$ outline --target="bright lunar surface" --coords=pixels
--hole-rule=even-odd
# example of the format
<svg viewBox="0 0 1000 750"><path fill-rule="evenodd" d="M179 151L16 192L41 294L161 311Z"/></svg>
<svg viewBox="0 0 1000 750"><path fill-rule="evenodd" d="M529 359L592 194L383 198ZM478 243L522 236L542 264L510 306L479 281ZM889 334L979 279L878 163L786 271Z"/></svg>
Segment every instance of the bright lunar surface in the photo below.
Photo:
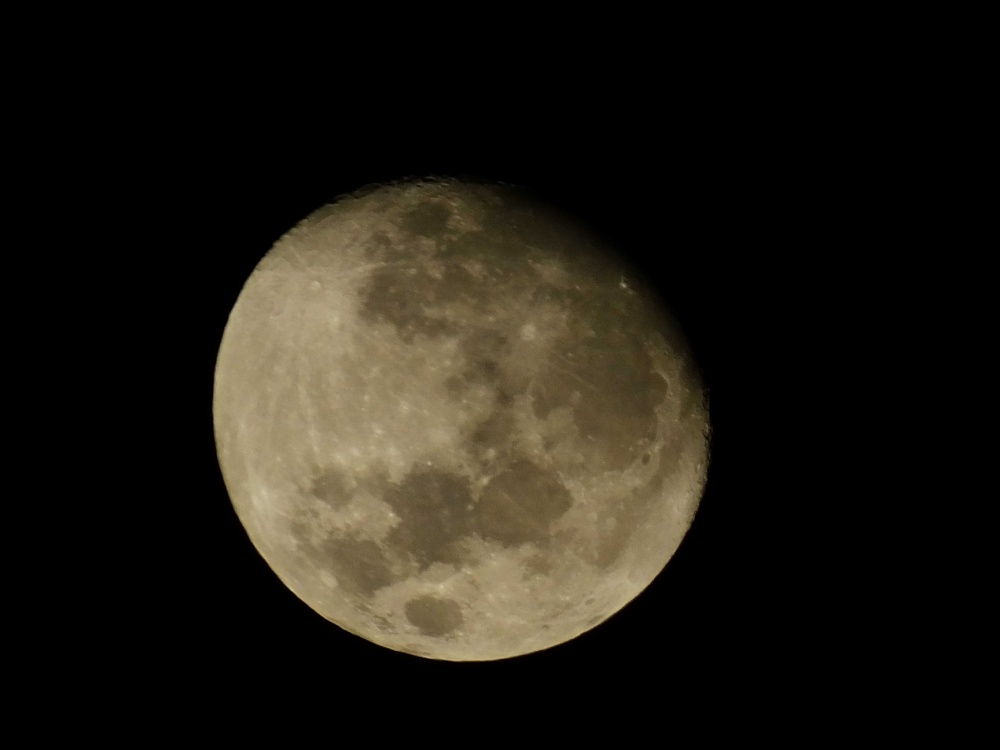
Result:
<svg viewBox="0 0 1000 750"><path fill-rule="evenodd" d="M611 616L641 592L667 564L689 527L704 488L709 446L709 421L704 390L683 338L660 301L624 261L576 221L511 186L424 179L383 186L340 199L310 216L275 244L248 279L228 319L216 364L213 408L218 457L232 503L253 544L281 580L314 610L340 627L385 647L429 658L457 661L494 660L538 651L572 639Z"/></svg>

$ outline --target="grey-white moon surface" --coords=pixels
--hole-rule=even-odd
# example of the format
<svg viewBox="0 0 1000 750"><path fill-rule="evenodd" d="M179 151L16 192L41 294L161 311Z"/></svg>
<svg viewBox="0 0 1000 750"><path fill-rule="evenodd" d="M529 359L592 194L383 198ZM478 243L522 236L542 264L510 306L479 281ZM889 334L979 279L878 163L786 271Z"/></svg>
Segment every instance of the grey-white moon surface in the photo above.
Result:
<svg viewBox="0 0 1000 750"><path fill-rule="evenodd" d="M622 258L579 222L514 187L436 179L404 181L344 197L314 213L280 239L254 270L234 305L222 338L215 370L213 413L218 458L230 499L253 544L283 583L320 615L358 636L397 651L451 661L484 661L518 656L567 642L611 616L646 588L672 557L692 521L705 485L711 430L705 390L682 334L657 295Z"/></svg>

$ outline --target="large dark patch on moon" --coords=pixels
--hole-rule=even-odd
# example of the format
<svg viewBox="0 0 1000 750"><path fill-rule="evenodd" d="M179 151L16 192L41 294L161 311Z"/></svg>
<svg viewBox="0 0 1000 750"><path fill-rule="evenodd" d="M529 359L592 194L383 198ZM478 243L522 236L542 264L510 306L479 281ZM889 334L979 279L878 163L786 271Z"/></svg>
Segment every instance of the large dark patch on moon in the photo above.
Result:
<svg viewBox="0 0 1000 750"><path fill-rule="evenodd" d="M334 509L339 509L345 506L353 494L349 480L344 474L329 468L326 468L318 472L314 477L309 487L308 493L328 506Z"/></svg>
<svg viewBox="0 0 1000 750"><path fill-rule="evenodd" d="M624 281L585 278L579 288L563 290L550 286L539 287L535 296L558 304L568 311L572 325L568 333L554 345L543 368L543 375L534 380L530 394L533 412L543 420L556 408L570 407L586 461L597 469L607 471L624 469L639 457L656 434L657 420L655 409L667 395L667 382L655 370L647 348L648 338L636 335L637 331L653 332L664 326L648 309L648 302L631 292Z"/></svg>
<svg viewBox="0 0 1000 750"><path fill-rule="evenodd" d="M458 329L443 307L446 300L441 297L451 290L424 269L411 266L385 266L372 272L364 293L361 309L361 318L369 322L387 323L393 326L404 343L412 343L417 335L436 337L455 333Z"/></svg>
<svg viewBox="0 0 1000 750"><path fill-rule="evenodd" d="M410 234L435 239L439 239L443 237L447 228L448 221L452 214L448 207L439 203L431 203L417 206L406 212L400 223L402 230Z"/></svg>
<svg viewBox="0 0 1000 750"><path fill-rule="evenodd" d="M461 564L468 561L464 543L475 535L510 547L530 543L544 546L548 544L550 525L569 509L573 501L570 493L553 474L524 459L518 459L490 479L476 499L466 477L430 468L416 468L398 485L389 485L383 497L400 518L400 523L391 530L386 541L389 550L416 562L421 570L435 563Z"/></svg>
<svg viewBox="0 0 1000 750"><path fill-rule="evenodd" d="M438 203L416 206L403 216L400 227L409 234L436 239L434 248L412 253L408 260L387 259L383 245L375 244L370 252L388 262L372 270L362 296L361 315L365 321L392 325L404 343L412 343L416 337L459 336L467 368L461 377L451 376L446 385L453 397L462 398L464 384L483 383L495 386L501 406L527 384L507 364L507 331L497 329L497 323L484 317L498 299L512 300L528 291L528 305L551 304L566 311L571 326L562 340L556 341L530 394L535 415L543 420L558 407L571 407L587 462L604 471L623 469L637 458L656 433L655 409L665 396L667 383L654 371L642 337L635 333L660 327L649 311L649 300L633 293L607 260L592 250L580 250L580 232L539 212L514 195L505 195L506 203L495 204L481 221L485 228L451 237L446 231L451 209ZM551 284L529 261L533 258L541 264L554 262L571 271L571 283ZM490 273L477 278L462 264L478 260ZM445 263L433 273L428 262L436 259Z"/></svg>
<svg viewBox="0 0 1000 750"><path fill-rule="evenodd" d="M488 539L495 540L507 546L514 546L532 542L541 546L548 544L551 524L565 513L573 503L571 494L551 473L544 471L529 461L519 460L489 481L482 493L478 507L479 527L483 535Z"/></svg>
<svg viewBox="0 0 1000 750"><path fill-rule="evenodd" d="M319 540L315 539L310 519L307 515L290 523L288 528L296 543L296 551L292 556L298 561L298 565L333 575L340 590L360 603L366 602L375 592L405 577L404 572L389 559L380 545L373 540L360 538L348 533L332 533Z"/></svg>
<svg viewBox="0 0 1000 750"><path fill-rule="evenodd" d="M463 552L459 542L474 530L473 499L468 479L452 473L425 468L418 468L407 475L399 486L388 484L383 498L401 519L399 524L391 531L387 539L388 544L402 555L411 557L423 569L436 562L457 564L463 560Z"/></svg>
<svg viewBox="0 0 1000 750"><path fill-rule="evenodd" d="M404 609L407 620L420 630L422 634L433 637L440 637L451 633L460 628L464 621L460 607L456 601L426 595L411 600L407 602Z"/></svg>
<svg viewBox="0 0 1000 750"><path fill-rule="evenodd" d="M334 574L340 587L354 596L368 598L378 590L392 583L399 578L393 572L391 564L377 543L371 540L338 536L325 541L318 549L318 558L330 572Z"/></svg>

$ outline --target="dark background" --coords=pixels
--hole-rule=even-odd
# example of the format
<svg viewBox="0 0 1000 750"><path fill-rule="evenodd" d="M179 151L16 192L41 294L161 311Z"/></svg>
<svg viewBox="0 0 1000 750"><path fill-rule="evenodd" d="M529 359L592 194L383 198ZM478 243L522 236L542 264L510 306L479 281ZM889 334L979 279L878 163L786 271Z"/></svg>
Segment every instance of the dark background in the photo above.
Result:
<svg viewBox="0 0 1000 750"><path fill-rule="evenodd" d="M6 586L24 599L7 610L10 692L47 710L31 729L163 732L212 724L253 731L270 718L324 739L381 746L385 733L404 733L412 744L487 745L500 733L533 747L538 726L589 740L613 732L616 745L672 741L681 733L857 735L880 723L893 733L943 723L951 739L983 701L960 689L992 653L977 636L985 551L974 516L991 494L964 477L975 467L983 399L966 381L993 341L979 332L985 275L976 223L985 195L963 172L982 173L978 46L937 18L824 13L823 17L706 8L705 21L598 10L593 30L575 23L576 8L548 29L539 15L489 5L480 15L448 10L438 39L383 5L375 23L355 23L339 5L331 21L298 13L293 28L281 29L271 7L259 32L239 13L216 25L207 13L158 12L154 19L85 16L16 27L28 50L10 69L4 159L6 345L9 486L5 498ZM710 389L713 439L708 485L695 523L675 557L648 590L608 622L560 648L503 662L455 665L398 655L342 632L295 599L253 550L228 501L214 453L211 400L215 355L229 311L251 269L287 229L330 198L369 183L421 174L466 175L526 184L599 226L646 267L684 326ZM934 424L953 412L974 414L978 430Z"/></svg>
<svg viewBox="0 0 1000 750"><path fill-rule="evenodd" d="M128 522L108 552L104 580L121 612L108 627L131 682L141 685L181 679L189 690L210 695L259 686L278 692L320 688L341 701L389 691L387 700L430 701L431 686L447 685L451 700L473 702L486 695L536 706L555 694L621 706L731 691L747 700L777 688L784 697L829 668L836 595L817 561L829 489L815 465L814 424L828 418L823 394L811 391L811 373L827 366L813 354L818 320L814 298L824 286L816 262L833 244L808 173L831 168L829 153L750 118L736 123L739 107L663 110L648 94L619 103L555 102L519 110L501 102L455 113L445 105L354 115L315 110L299 99L277 109L271 100L236 116L215 104L160 123L136 144L136 160L121 170L120 187L134 206L135 226L122 231L131 278L105 306L114 354L122 364L100 376L125 406L110 470L121 486ZM631 604L599 627L558 648L501 662L462 664L429 661L389 651L347 633L315 614L280 583L252 547L230 505L215 456L211 404L215 357L229 311L252 268L283 233L323 203L368 184L421 175L466 176L521 184L590 222L647 272L684 328L709 390L713 437L707 489L692 529L664 572Z"/></svg>
<svg viewBox="0 0 1000 750"><path fill-rule="evenodd" d="M515 29L491 34L500 9L438 40L394 16L393 30L297 17L296 29L254 31L188 14L166 14L122 33L120 23L105 22L107 40L64 18L65 46L47 22L45 40L11 72L5 183L17 200L7 211L7 339L19 347L7 369L34 388L9 388L10 410L28 412L28 426L12 426L10 513L29 507L39 518L6 521L8 544L25 549L8 566L8 583L29 590L31 606L8 614L42 637L10 641L13 657L29 667L9 682L24 695L35 684L46 707L57 692L87 707L93 698L118 721L122 706L158 706L157 729L200 703L224 722L253 727L279 697L325 703L297 724L364 716L371 741L409 705L420 719L405 729L437 738L461 715L479 722L478 738L543 717L560 726L623 728L641 723L743 731L748 710L775 726L792 725L811 704L830 707L819 734L857 714L862 701L877 715L908 677L925 670L925 653L964 639L913 628L952 616L928 586L955 587L934 549L941 536L966 544L967 507L983 495L935 491L929 511L912 507L928 470L891 433L900 424L941 463L938 451L970 439L929 429L923 418L965 403L967 389L941 389L939 373L964 372L950 357L964 345L936 317L966 292L982 264L965 261L955 279L935 277L963 247L954 221L934 203L962 180L936 178L934 164L980 164L966 143L965 76L942 67L941 39L852 15L820 20L718 12L699 24L622 14L618 28L574 29L564 14L557 30L510 12ZM340 631L294 599L252 549L229 504L215 458L211 420L212 369L226 317L247 275L276 239L324 201L365 184L425 173L478 176L526 184L585 216L640 258L685 327L711 392L712 460L702 507L680 551L646 592L608 622L562 647L505 662L472 665L430 662L387 651ZM902 585L913 589L913 619L884 616L900 610ZM937 528L917 535L905 530L914 515ZM312 23L324 40L305 43L301 30ZM886 375L883 361L918 362ZM949 480L969 463L944 461ZM953 118L953 130L937 131L936 117ZM949 230L927 238L936 220Z"/></svg>

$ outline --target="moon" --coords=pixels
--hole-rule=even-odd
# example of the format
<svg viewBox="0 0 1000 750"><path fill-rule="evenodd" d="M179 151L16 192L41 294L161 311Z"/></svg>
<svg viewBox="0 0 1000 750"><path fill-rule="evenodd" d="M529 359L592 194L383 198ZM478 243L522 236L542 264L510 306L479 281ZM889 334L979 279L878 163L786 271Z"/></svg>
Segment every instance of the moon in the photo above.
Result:
<svg viewBox="0 0 1000 750"><path fill-rule="evenodd" d="M352 633L390 649L432 659L467 662L503 659L551 648L587 632L629 603L663 570L689 529L704 489L711 441L707 394L683 335L652 285L586 224L517 187L436 177L371 187L339 199L312 214L280 239L254 269L232 309L218 350L212 411L219 465L234 508L255 548L285 585L321 616Z"/></svg>

